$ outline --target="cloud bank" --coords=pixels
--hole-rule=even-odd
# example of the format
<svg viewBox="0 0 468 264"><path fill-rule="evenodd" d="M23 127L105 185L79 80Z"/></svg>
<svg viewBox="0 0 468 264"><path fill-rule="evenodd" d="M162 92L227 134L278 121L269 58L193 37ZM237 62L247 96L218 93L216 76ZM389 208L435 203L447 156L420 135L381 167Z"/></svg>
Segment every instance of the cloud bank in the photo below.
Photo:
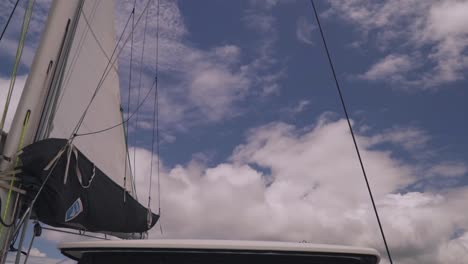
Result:
<svg viewBox="0 0 468 264"><path fill-rule="evenodd" d="M362 34L361 43L371 44L382 52L383 58L375 62L366 73L362 75L365 79L375 81L391 81L401 85L405 88L418 89L437 89L440 85L466 79L464 73L468 67L468 57L466 53L468 46L468 31L466 25L468 21L468 2L455 0L431 1L379 1L347 0L341 1L329 0L329 8L324 14L331 19L340 18L354 27Z"/></svg>
<svg viewBox="0 0 468 264"><path fill-rule="evenodd" d="M195 159L188 163L168 168L163 165L161 177L161 222L165 236L160 236L158 227L150 232L150 237L272 240L353 245L377 248L384 257L384 248L352 144L345 120L331 120L323 116L316 123L301 129L285 123L277 122L253 129L248 134L245 142L234 149L230 158L224 162L213 166L208 166L202 161ZM448 263L447 258L454 259L453 263L458 263L466 257L468 217L463 213L464 203L468 197L468 189L462 186L438 189L422 188L417 191L406 189L414 183L429 180L436 171L440 178L459 180L466 176L466 170L456 170L441 163L429 168L423 164L408 162L395 158L391 151L379 149L379 144L392 144L404 146L415 134L392 129L384 133L358 137L367 171L391 249L398 263ZM136 149L138 196L143 203L148 196L149 168L151 153L144 149ZM152 194L154 211L158 210L157 178L154 173ZM417 151L412 147L407 151Z"/></svg>

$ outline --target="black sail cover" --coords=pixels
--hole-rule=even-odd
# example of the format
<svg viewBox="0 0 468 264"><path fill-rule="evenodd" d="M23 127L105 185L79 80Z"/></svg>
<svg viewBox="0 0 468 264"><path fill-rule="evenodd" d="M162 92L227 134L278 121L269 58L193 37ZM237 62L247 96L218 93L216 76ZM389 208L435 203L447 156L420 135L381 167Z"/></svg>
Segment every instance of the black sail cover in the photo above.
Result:
<svg viewBox="0 0 468 264"><path fill-rule="evenodd" d="M22 171L20 175L23 187L28 191L26 204L28 206L51 170L51 174L33 207L33 211L40 222L56 227L62 227L97 232L136 233L146 232L154 226L160 217L152 213L150 223L148 223L148 209L144 207L130 195L120 186L107 176L78 150L76 157L73 152L68 160L67 150L61 155L53 169L48 170L44 170L47 166L67 144L68 140L51 138L36 142L24 148L19 156ZM68 175L65 184L64 179L68 161ZM80 184L79 177L82 179Z"/></svg>

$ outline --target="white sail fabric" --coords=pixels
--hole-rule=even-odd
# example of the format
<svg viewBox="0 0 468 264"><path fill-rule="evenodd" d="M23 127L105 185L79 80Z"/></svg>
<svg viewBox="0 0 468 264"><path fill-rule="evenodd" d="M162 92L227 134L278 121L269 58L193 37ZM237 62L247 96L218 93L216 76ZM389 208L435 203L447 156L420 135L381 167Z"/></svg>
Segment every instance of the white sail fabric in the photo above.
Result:
<svg viewBox="0 0 468 264"><path fill-rule="evenodd" d="M36 52L8 134L2 154L12 159L0 160L0 171L11 169L16 165L16 156L21 148L47 137L69 138L96 88L108 62L107 56L111 55L115 45L114 12L114 0L76 0L70 1L54 0L51 6L46 25ZM73 143L99 168L114 181L132 193L133 188L127 155L124 131L122 125L106 132L77 138ZM116 65L114 65L91 106L78 133L91 132L121 123L119 84ZM11 193L10 203L6 203L10 194L6 189L0 189L0 197L2 201L1 212L5 212L4 220L11 221L16 193ZM0 235L0 248L9 243L8 228L3 228L3 235ZM87 18L97 40L90 31L84 16ZM127 179L124 185L125 174Z"/></svg>
<svg viewBox="0 0 468 264"><path fill-rule="evenodd" d="M92 97L107 67L115 45L114 12L114 1L86 0L84 3L64 72L60 94L52 124L49 137L54 138L69 138L75 127ZM125 134L123 126L119 126L113 129L100 133L78 137L72 143L81 151L100 169L117 183L131 192L132 188L131 172L127 156L127 148L125 140ZM78 133L85 133L92 132L113 126L122 122L121 102L117 69L116 63L112 68L102 84L86 115ZM126 182L123 181L126 174Z"/></svg>

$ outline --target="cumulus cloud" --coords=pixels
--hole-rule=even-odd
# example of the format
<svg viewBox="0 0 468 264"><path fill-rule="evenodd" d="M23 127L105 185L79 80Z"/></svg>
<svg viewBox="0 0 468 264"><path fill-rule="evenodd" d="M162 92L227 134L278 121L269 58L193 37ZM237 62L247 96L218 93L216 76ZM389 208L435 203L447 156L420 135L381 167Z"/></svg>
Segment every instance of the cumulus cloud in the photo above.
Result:
<svg viewBox="0 0 468 264"><path fill-rule="evenodd" d="M240 114L238 104L249 96L263 95L265 96L278 94L280 89L279 80L284 77L284 71L271 71L277 62L273 55L276 33L262 35L261 42L255 50L253 59L247 60L244 55L247 51L232 43L224 43L223 39L219 39L219 44L208 48L202 48L191 42L189 32L177 2L171 1L160 1L159 36L159 74L160 118L165 127L174 130L183 130L195 124L218 121ZM136 108L139 82L138 72L142 68L141 95L149 90L154 79L155 64L156 20L157 4L150 4L145 49L141 66L140 61L143 44L144 14L135 29L134 34L133 62L132 69L133 73L131 95L130 112ZM50 4L50 0L36 1L23 56L24 66L28 67L31 63L39 38L44 26ZM130 50L128 42L119 57L120 82L122 98L126 98L127 94ZM116 5L117 14L115 19L117 36L121 33L133 7L133 1L119 0ZM2 54L12 58L21 20L16 19L1 44L7 52ZM276 1L260 3L253 2L249 4L249 10L270 10L276 6ZM151 121L152 100L148 100L143 107L142 121ZM0 4L2 18L7 16L6 12L12 8L12 3L7 2ZM136 1L136 18L140 15L147 1ZM275 18L266 23L275 31ZM17 14L24 12L24 7L19 7ZM124 33L124 40L128 38L130 30ZM91 14L86 14L88 19L92 19ZM248 9L244 15L247 17Z"/></svg>
<svg viewBox="0 0 468 264"><path fill-rule="evenodd" d="M162 224L165 237L184 238L215 238L302 241L355 245L375 247L383 254L384 250L347 127L345 120L337 120L322 116L316 123L304 128L278 122L255 128L248 133L245 142L234 149L230 158L221 163L208 166L203 160L194 159L188 163L167 167L162 161L161 189ZM455 263L466 258L467 237L466 233L468 218L464 212L468 191L467 187L447 188L440 190L399 191L427 177L438 176L450 178L466 176L466 164L456 161L436 162L430 167L397 159L390 150L380 148L385 143L414 152L427 150L429 138L422 130L395 128L386 131L357 136L390 245L399 263ZM161 13L160 66L168 89L162 91L163 117L176 123L189 117L219 121L229 115L236 103L252 90L252 84L262 83L266 94L276 91L281 72L271 73L267 69L277 62L272 53L275 41L274 27L263 26L253 29L270 36L259 45L258 58L246 64L241 62L243 50L234 44L221 44L204 51L184 39L189 34L176 3L163 1ZM150 176L151 152L136 147L138 196L144 205L150 191L153 198L152 210L158 211L158 175ZM370 17L370 11L379 9L379 2L369 10L346 0L342 6L351 8L348 19L359 21ZM393 11L371 18L366 30L391 24ZM382 66L373 73L375 79L389 77L388 70L400 74L395 62ZM150 82L153 62L150 56L144 56L145 82ZM251 7L269 11L276 5L276 1L269 1L264 5L254 1ZM390 40L400 35L400 31L393 29L385 31L382 37ZM118 6L120 14L127 14L132 5L128 1ZM47 239L56 241L65 237L45 231ZM455 39L465 35L460 28L456 33L448 33ZM148 43L154 43L154 23L149 38ZM156 229L150 232L150 237L161 237ZM302 111L308 104L299 102L297 110ZM136 30L136 39L141 39L142 30ZM135 51L141 47L141 42L137 41ZM434 41L434 45L442 45L440 41ZM125 72L125 62L120 69ZM390 4L386 10L395 8ZM149 190L151 180L153 189Z"/></svg>
<svg viewBox="0 0 468 264"><path fill-rule="evenodd" d="M40 0L35 2L29 27L27 32L25 44L20 62L24 66L29 67L32 62L33 56L39 42L40 35L44 27L44 26L51 0ZM4 56L12 60L15 56L18 44L18 40L21 28L26 5L18 5L18 6L8 28L0 45L1 51L0 56ZM2 1L0 4L0 21L2 25L4 25L15 3L11 1Z"/></svg>
<svg viewBox="0 0 468 264"><path fill-rule="evenodd" d="M281 109L281 112L293 116L301 113L307 109L310 105L310 100L308 100L302 99L304 100L299 100L294 106L288 107Z"/></svg>
<svg viewBox="0 0 468 264"><path fill-rule="evenodd" d="M275 19L258 19L264 21L265 25L261 26L250 27L250 19L257 16L256 10L270 10L275 4L269 4L251 3L242 20L249 29L262 31L261 42L258 49L254 49L254 58L248 61L243 55L250 50L244 50L232 43L226 43L221 39L219 44L209 48L202 48L190 42L190 34L180 10L177 2L169 1L162 1L160 5L159 50L159 76L161 120L164 127L178 130L187 128L195 124L210 122L216 122L240 114L238 104L250 96L261 94L266 96L277 94L280 88L278 82L284 75L283 71L274 72L270 70L277 62L272 55L276 35L274 27ZM142 65L139 61L143 43L143 23L137 26L134 33L133 68L133 76L143 67L142 95L149 89L151 83L154 78L155 63L154 59L156 38L156 24L155 15L157 11L156 5L151 5L149 16L145 52ZM119 59L119 64L122 96L126 98L127 94L130 51L128 43ZM133 7L133 1L121 1L117 6L117 32L121 32ZM137 77L132 77L131 109L135 109L137 94ZM137 1L136 13L140 14L147 1ZM152 105L149 101L142 109L147 112L152 110ZM142 118L152 117L148 114ZM124 35L128 36L129 32Z"/></svg>
<svg viewBox="0 0 468 264"><path fill-rule="evenodd" d="M390 54L374 64L368 71L361 76L362 79L370 80L387 79L393 81L401 81L406 73L414 67L409 57L405 55Z"/></svg>
<svg viewBox="0 0 468 264"><path fill-rule="evenodd" d="M42 252L38 249L33 247L34 248L31 248L30 252L30 256L35 257L46 257L46 254Z"/></svg>
<svg viewBox="0 0 468 264"><path fill-rule="evenodd" d="M160 234L158 226L150 231L150 238L190 238L268 240L339 244L372 247L380 251L385 260L385 252L345 120L333 118L328 114L318 119L316 123L304 128L299 128L286 123L276 122L252 129L247 133L245 142L234 149L231 156L223 162L208 166L204 160L195 158L188 163L168 167L161 161L160 187L162 200L158 199L158 178L155 171L150 175L151 154L147 149L136 148L137 190L140 202L146 205L149 192L152 197L152 210L156 213L161 204L161 221L164 235ZM378 148L381 143L404 147L416 132L408 132L416 129L393 128L383 132L369 135L358 135L357 140L361 147L362 154L389 244L395 260L399 263L407 264L426 263L430 264L461 263L468 257L468 241L467 237L468 219L463 209L468 198L468 188L463 186L436 190L400 191L422 179L433 177L423 164L408 162L396 158L391 151ZM432 171L449 179L456 175L467 175L466 164L458 162L458 169L454 172L451 163L434 161ZM60 234L46 234L47 239L58 240L80 239ZM155 168L158 157L154 154L153 161ZM421 147L430 148L425 140ZM150 178L153 186L150 191Z"/></svg>
<svg viewBox="0 0 468 264"><path fill-rule="evenodd" d="M277 65L279 64L277 56L278 55L275 51L275 46L278 39L277 20L272 11L280 4L280 1L258 1L254 0L249 2L249 7L244 11L244 15L242 18L245 26L255 31L260 36L254 45L257 46L255 59L244 69L252 74L253 84L258 87L260 87L260 92L255 92L255 95L259 95L263 97L273 95L279 95L281 86L279 81L287 75L282 65ZM272 69L276 66L276 67L280 66L280 69Z"/></svg>
<svg viewBox="0 0 468 264"><path fill-rule="evenodd" d="M387 129L381 133L370 138L370 143L379 145L377 144L391 143L396 144L400 146L409 152L416 151L421 155L421 150L426 148L429 141L430 137L425 131L415 127L393 127L395 128Z"/></svg>
<svg viewBox="0 0 468 264"><path fill-rule="evenodd" d="M258 31L262 32L275 33L276 31L275 27L276 19L270 12L274 7L278 5L279 1L274 0L270 1L262 1L252 0L248 2L250 6L245 12L243 19L246 25L251 28Z"/></svg>
<svg viewBox="0 0 468 264"><path fill-rule="evenodd" d="M162 217L161 222L165 238L205 238L301 241L374 247L384 254L384 249L353 147L345 120L337 120L324 116L314 124L305 128L298 128L285 123L277 122L253 129L247 135L246 141L234 149L230 158L222 163L209 166L201 159L193 159L189 164L166 167L163 162L160 176ZM447 263L445 258L466 259L466 252L460 249L467 245L465 230L468 226L468 218L463 212L464 202L468 197L468 189L464 187L451 188L437 191L425 190L406 192L399 191L425 177L430 177L423 165L403 161L395 158L391 151L377 148L378 144L387 143L404 146L406 143L394 128L395 137L389 136L389 132L358 137L370 181L392 251L398 263ZM136 176L138 196L142 203L146 203L149 191L151 152L137 147L136 152L138 170ZM153 187L151 191L154 211L158 211L157 175L152 175ZM158 227L150 232L150 237L161 237ZM449 176L452 172L434 168L438 173ZM458 170L457 174L466 173ZM153 162L158 160L154 155Z"/></svg>
<svg viewBox="0 0 468 264"><path fill-rule="evenodd" d="M312 38L313 38L312 34L315 28L315 26L304 17L299 17L297 21L296 30L296 35L297 39L301 42L309 45L313 44Z"/></svg>
<svg viewBox="0 0 468 264"><path fill-rule="evenodd" d="M430 175L436 176L455 177L459 177L464 176L468 174L468 167L466 164L459 162L445 162L431 167L428 171L429 176Z"/></svg>
<svg viewBox="0 0 468 264"><path fill-rule="evenodd" d="M377 62L364 76L369 80L394 80L390 74L397 70L398 81L406 87L425 89L434 88L441 84L465 79L464 73L468 66L468 59L466 52L468 45L468 33L465 26L468 18L468 3L464 1L449 0L439 1L392 1L388 2L353 0L339 1L329 0L330 8L326 13L330 17L339 17L356 27L363 35L364 39L375 40L376 47L384 54L384 58L394 63L389 65L389 71L375 71L384 69L374 67L381 65ZM408 68L409 64L403 60L392 57L395 50L403 53L410 57L416 67ZM403 65L403 70L395 69L399 64ZM368 44L374 44L370 40Z"/></svg>

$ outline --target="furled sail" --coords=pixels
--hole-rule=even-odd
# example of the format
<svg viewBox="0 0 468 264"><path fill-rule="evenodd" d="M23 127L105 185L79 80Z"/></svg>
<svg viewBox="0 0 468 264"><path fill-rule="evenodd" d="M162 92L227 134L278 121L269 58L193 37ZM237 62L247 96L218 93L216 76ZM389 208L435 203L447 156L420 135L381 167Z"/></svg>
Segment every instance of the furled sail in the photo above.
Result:
<svg viewBox="0 0 468 264"><path fill-rule="evenodd" d="M95 232L116 233L141 233L146 231L156 223L158 216L153 214L148 218L148 210L131 197L123 198L122 188L103 173L99 168L74 146L69 145L65 151L68 155L62 155L54 163L50 163L67 144L67 139L44 139L26 147L20 155L23 166L22 179L23 187L29 190L27 197L31 199L45 180L49 178L39 196L34 209L37 218L46 224L58 227L71 228Z"/></svg>
<svg viewBox="0 0 468 264"><path fill-rule="evenodd" d="M22 163L22 179L31 199L47 179L38 199L35 213L39 220L54 226L83 229L98 232L133 233L146 231L155 224L159 216L151 213L133 198L134 190L123 125L100 133L95 133L74 138L72 142L67 140L75 133L84 134L97 131L122 123L121 103L117 65L109 62L117 59L112 56L115 45L114 14L114 1L108 0L104 1L96 0L62 1L55 0L50 10L47 23L14 119L18 121L26 111L31 117L23 139L26 146L19 157ZM13 153L15 145L15 133L7 146L9 153ZM50 162L54 163L54 167L46 169ZM114 224L103 224L110 220ZM19 128L12 127L12 133ZM76 132L77 124L81 124Z"/></svg>

